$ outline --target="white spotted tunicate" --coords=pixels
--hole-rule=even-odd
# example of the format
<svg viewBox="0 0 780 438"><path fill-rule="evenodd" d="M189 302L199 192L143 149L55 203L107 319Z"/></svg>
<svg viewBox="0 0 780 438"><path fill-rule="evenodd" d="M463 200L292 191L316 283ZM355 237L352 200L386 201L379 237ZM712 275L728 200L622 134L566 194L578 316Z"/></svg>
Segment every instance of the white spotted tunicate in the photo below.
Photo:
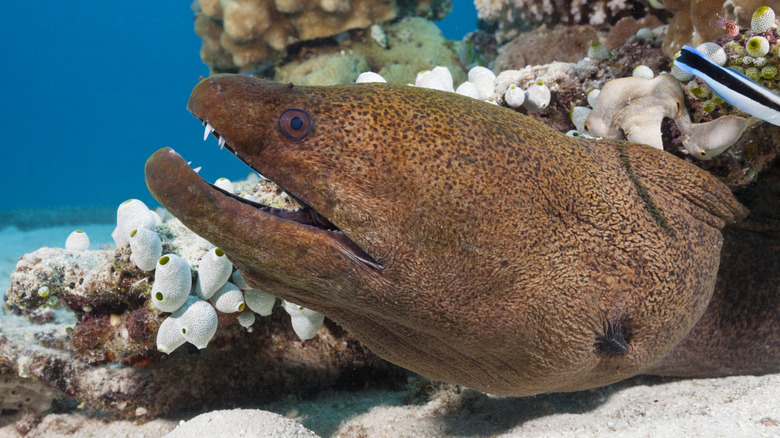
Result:
<svg viewBox="0 0 780 438"><path fill-rule="evenodd" d="M522 105L525 99L525 91L523 90L515 84L510 84L505 93L504 97L504 101L512 108L516 108Z"/></svg>
<svg viewBox="0 0 780 438"><path fill-rule="evenodd" d="M592 110L593 109L581 106L575 106L570 113L571 120L578 132L584 132L584 126L587 119Z"/></svg>
<svg viewBox="0 0 780 438"><path fill-rule="evenodd" d="M298 337L303 340L307 340L313 338L324 322L324 315L317 312L289 302L284 302L284 308L290 316L293 329Z"/></svg>
<svg viewBox="0 0 780 438"><path fill-rule="evenodd" d="M200 349L205 348L216 333L218 325L218 316L213 306L205 301L201 300L197 300L187 307L178 319L180 329L182 334L186 340Z"/></svg>
<svg viewBox="0 0 780 438"><path fill-rule="evenodd" d="M65 247L68 250L81 251L88 250L90 241L87 233L81 230L75 230L66 238Z"/></svg>
<svg viewBox="0 0 780 438"><path fill-rule="evenodd" d="M495 83L496 75L489 69L480 66L476 66L468 71L468 80L476 85L479 95L479 99L486 100L492 97L495 92Z"/></svg>
<svg viewBox="0 0 780 438"><path fill-rule="evenodd" d="M230 193L234 193L234 188L232 183L229 179L222 177L220 178L219 178L215 181L214 186L215 186Z"/></svg>
<svg viewBox="0 0 780 438"><path fill-rule="evenodd" d="M249 289L244 291L244 299L248 308L262 316L270 316L276 301L276 297L268 293L254 289Z"/></svg>
<svg viewBox="0 0 780 438"><path fill-rule="evenodd" d="M419 73L416 78L415 86L432 89L442 90L443 91L454 92L453 81L450 71L446 67L438 66L431 70Z"/></svg>
<svg viewBox="0 0 780 438"><path fill-rule="evenodd" d="M641 77L647 79L653 79L655 75L651 68L645 65L637 65L634 69L631 76L637 77Z"/></svg>
<svg viewBox="0 0 780 438"><path fill-rule="evenodd" d="M601 60L606 60L610 58L610 53L606 46L600 42L597 41L592 43L588 50L587 55L590 58Z"/></svg>
<svg viewBox="0 0 780 438"><path fill-rule="evenodd" d="M220 248L213 248L204 255L199 262L198 271L198 277L195 290L197 295L204 300L211 298L214 293L222 287L231 275L233 266L224 253Z"/></svg>
<svg viewBox="0 0 780 438"><path fill-rule="evenodd" d="M238 321L241 326L247 328L251 327L254 323L256 318L254 313L251 311L242 311L238 316Z"/></svg>
<svg viewBox="0 0 780 438"><path fill-rule="evenodd" d="M751 22L751 30L756 33L759 34L763 33L772 28L775 20L775 11L771 8L767 6L763 6L758 8L757 8L752 17Z"/></svg>
<svg viewBox="0 0 780 438"><path fill-rule="evenodd" d="M671 68L670 73L674 77L681 82L685 82L690 81L693 77L693 75L681 69L673 63ZM680 56L681 52L677 51L672 58L675 59Z"/></svg>
<svg viewBox="0 0 780 438"><path fill-rule="evenodd" d="M155 229L157 222L156 218L144 203L137 199L130 199L120 204L117 210L117 225L115 229L111 234L117 247L124 245L129 243L129 235L132 230L139 228L147 228L151 230Z"/></svg>
<svg viewBox="0 0 780 438"><path fill-rule="evenodd" d="M596 104L597 99L600 93L600 89L593 89L588 92L587 97L587 101L591 108L594 108Z"/></svg>
<svg viewBox="0 0 780 438"><path fill-rule="evenodd" d="M166 312L173 312L179 309L186 301L190 293L192 285L190 266L185 260L174 254L166 254L158 260L155 271L155 281L153 285L151 294L153 303L159 310Z"/></svg>
<svg viewBox="0 0 780 438"><path fill-rule="evenodd" d="M541 111L549 105L551 97L551 93L548 87L542 82L537 82L528 87L523 105L523 107L530 111L536 112Z"/></svg>
<svg viewBox="0 0 780 438"><path fill-rule="evenodd" d="M218 291L213 294L211 301L217 310L223 313L233 313L243 311L245 306L244 295L238 287L232 283L226 282Z"/></svg>
<svg viewBox="0 0 780 438"><path fill-rule="evenodd" d="M157 232L145 228L139 228L131 231L129 241L131 252L131 257L136 266L143 271L150 271L154 269L162 255L162 244Z"/></svg>
<svg viewBox="0 0 780 438"><path fill-rule="evenodd" d="M248 285L241 274L237 269L235 272L233 272L230 278L230 282L231 282L237 286L240 290L244 290L251 289L251 286Z"/></svg>
<svg viewBox="0 0 780 438"><path fill-rule="evenodd" d="M651 40L655 39L656 35L654 31L651 29L647 27L642 27L637 31L636 36L638 39L647 40Z"/></svg>
<svg viewBox="0 0 780 438"><path fill-rule="evenodd" d="M458 88L454 91L458 94L473 98L474 99L479 99L479 92L475 84L469 81L466 81L459 85Z"/></svg>
<svg viewBox="0 0 780 438"><path fill-rule="evenodd" d="M745 46L746 51L749 56L756 57L762 57L766 55L769 51L770 47L769 41L765 38L761 36L754 36L748 40Z"/></svg>
<svg viewBox="0 0 780 438"><path fill-rule="evenodd" d="M725 65L728 59L728 57L723 47L716 43L712 42L705 42L696 47L696 49L703 53L709 60L721 66Z"/></svg>
<svg viewBox="0 0 780 438"><path fill-rule="evenodd" d="M259 199L251 194L247 193L241 195L242 198L253 202L260 203Z"/></svg>
<svg viewBox="0 0 780 438"><path fill-rule="evenodd" d="M169 354L186 342L186 340L181 332L177 317L171 315L162 321L158 329L156 341L158 350L164 353Z"/></svg>
<svg viewBox="0 0 780 438"><path fill-rule="evenodd" d="M355 83L386 83L386 80L380 75L374 72L364 72L359 75Z"/></svg>

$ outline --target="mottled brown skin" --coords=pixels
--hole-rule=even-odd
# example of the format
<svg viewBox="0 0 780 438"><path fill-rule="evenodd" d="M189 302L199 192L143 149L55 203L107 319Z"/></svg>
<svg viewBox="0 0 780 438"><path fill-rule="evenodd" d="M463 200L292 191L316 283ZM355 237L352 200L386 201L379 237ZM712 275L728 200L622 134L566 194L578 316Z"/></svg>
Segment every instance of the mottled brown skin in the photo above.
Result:
<svg viewBox="0 0 780 438"><path fill-rule="evenodd" d="M571 139L513 111L451 93L387 84L365 84L331 87L297 87L229 74L205 79L194 89L188 107L195 116L210 123L245 162L328 219L341 233L304 225L229 197L201 180L175 152L164 148L146 162L147 185L155 197L188 227L224 250L252 286L323 313L342 325L383 358L424 375L498 395L522 395L593 388L647 371L665 357L688 333L706 309L715 285L722 239L720 228L747 213L726 187L709 174L662 151L623 142L600 142ZM306 110L314 124L307 137L294 142L281 134L279 116L290 107ZM627 351L600 348L600 341L620 333Z"/></svg>

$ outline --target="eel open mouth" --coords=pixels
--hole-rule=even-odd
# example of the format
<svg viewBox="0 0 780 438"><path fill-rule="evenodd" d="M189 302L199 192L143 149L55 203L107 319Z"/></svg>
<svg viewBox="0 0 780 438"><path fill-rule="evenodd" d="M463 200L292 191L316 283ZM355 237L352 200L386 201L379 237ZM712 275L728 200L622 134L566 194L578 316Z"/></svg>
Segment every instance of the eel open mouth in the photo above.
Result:
<svg viewBox="0 0 780 438"><path fill-rule="evenodd" d="M334 224L327 218L276 182L269 179L253 166L234 148L224 138L208 121L200 120L205 128L203 139L207 140L210 134L216 138L221 149L226 148L252 170L277 186L301 207L296 210L289 210L270 206L247 199L222 189L213 184L208 183L212 188L229 197L244 204L248 205L264 213L286 220L325 231L335 240L352 252L355 257L374 269L380 269L381 265L370 255L354 242Z"/></svg>
<svg viewBox="0 0 780 438"><path fill-rule="evenodd" d="M239 152L229 144L225 140L213 126L206 121L200 120L205 128L204 137L204 141L208 140L209 134L213 135L218 141L221 150L226 148L241 161L255 172L274 184L298 204L300 208L296 210L289 210L268 206L236 195L226 191L213 184L209 183L213 188L239 201L252 206L264 212L281 218L328 231L335 232L342 232L338 228L321 214L275 182L269 179L245 160Z"/></svg>

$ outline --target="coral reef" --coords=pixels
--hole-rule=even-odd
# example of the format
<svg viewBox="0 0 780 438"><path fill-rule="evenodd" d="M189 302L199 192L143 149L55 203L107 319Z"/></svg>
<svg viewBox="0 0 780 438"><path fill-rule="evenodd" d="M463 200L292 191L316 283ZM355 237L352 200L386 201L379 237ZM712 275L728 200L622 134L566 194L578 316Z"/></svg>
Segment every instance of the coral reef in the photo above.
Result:
<svg viewBox="0 0 780 438"><path fill-rule="evenodd" d="M290 45L335 36L349 30L369 28L372 24L388 22L402 14L413 14L442 19L449 11L450 5L449 1L405 1L399 2L388 0L313 0L301 1L279 0L198 0L196 10L195 31L202 39L201 58L214 71L237 71L245 67L252 67L281 58Z"/></svg>
<svg viewBox="0 0 780 438"><path fill-rule="evenodd" d="M325 45L309 48L296 59L282 65L276 69L275 80L303 85L331 85L355 82L360 72L371 71L376 72L390 83L412 83L419 72L432 69L437 66L448 67L456 83L464 81L466 76L457 56L434 23L418 17L403 19L384 28L387 39L387 48L379 47L366 31L338 45Z"/></svg>
<svg viewBox="0 0 780 438"><path fill-rule="evenodd" d="M597 27L606 27L616 22L621 18L631 16L643 16L642 11L646 10L646 4L635 0L602 0L596 1L572 0L473 0L477 9L479 18L497 27L496 36L499 41L509 41L521 32L542 23L553 24L560 22L567 24L581 24Z"/></svg>
<svg viewBox="0 0 780 438"><path fill-rule="evenodd" d="M391 382L405 373L376 357L347 333L328 320L307 342L299 340L289 316L281 307L261 309L270 316L255 321L250 332L238 322L238 313L218 313L219 325L207 349L180 348L169 355L158 352L156 336L166 317L150 300L155 271L142 271L132 263L129 247L124 245L114 250L73 251L57 248L43 248L20 259L7 294L8 307L22 316L6 315L0 319L0 364L14 364L13 373L62 393L89 407L109 410L128 417L158 416L184 409L200 411L250 400L268 400L283 394L306 395L334 385ZM177 254L193 267L206 252L200 239L174 219L170 218L156 227L166 253ZM280 190L269 182L255 178L250 183L236 182L235 188L274 205L292 208L291 201L280 196Z"/></svg>
<svg viewBox="0 0 780 438"><path fill-rule="evenodd" d="M669 29L663 44L664 53L671 58L675 52L682 48L686 44L697 46L707 41L713 41L726 32L724 28L731 22L742 28L750 28L754 11L758 8L766 5L776 10L780 7L780 0L719 0L715 1L707 0L659 0L667 10L673 14L669 25Z"/></svg>
<svg viewBox="0 0 780 438"><path fill-rule="evenodd" d="M633 142L647 144L658 149L663 149L661 126L664 119L668 118L674 121L681 133L683 146L694 158L709 159L721 153L739 139L746 126L746 120L740 117L729 115L701 124L692 124L684 102L684 92L678 81L672 75L664 74L652 79L637 76L612 80L604 85L584 126L588 134L609 139L627 139Z"/></svg>

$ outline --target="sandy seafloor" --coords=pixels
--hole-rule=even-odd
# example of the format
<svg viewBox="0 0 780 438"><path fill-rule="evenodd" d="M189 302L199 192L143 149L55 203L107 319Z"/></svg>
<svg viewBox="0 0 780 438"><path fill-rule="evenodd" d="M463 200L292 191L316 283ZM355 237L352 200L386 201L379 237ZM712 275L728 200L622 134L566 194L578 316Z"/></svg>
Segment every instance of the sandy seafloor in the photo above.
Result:
<svg viewBox="0 0 780 438"><path fill-rule="evenodd" d="M568 394L556 394L517 398L494 397L468 390L462 392L449 390L433 395L428 402L404 406L406 392L373 390L350 392L324 393L314 399L300 401L291 396L273 404L255 407L281 414L298 421L321 437L444 437L448 436L487 437L780 437L780 375L740 376L711 379L667 379L640 377L605 388ZM80 412L65 414L47 414L27 437L161 437L192 416L154 420L144 423L92 417ZM3 293L9 285L9 277L19 257L42 246L64 246L65 238L75 227L64 226L24 231L11 228L0 229L0 286ZM113 225L90 225L79 228L88 232L93 250L112 242L110 235ZM20 414L0 416L0 438L19 436L14 425ZM258 436L240 427L231 434L223 433L216 435L204 428L193 436ZM211 422L230 422L228 417L218 414ZM272 436L286 436L276 431Z"/></svg>

